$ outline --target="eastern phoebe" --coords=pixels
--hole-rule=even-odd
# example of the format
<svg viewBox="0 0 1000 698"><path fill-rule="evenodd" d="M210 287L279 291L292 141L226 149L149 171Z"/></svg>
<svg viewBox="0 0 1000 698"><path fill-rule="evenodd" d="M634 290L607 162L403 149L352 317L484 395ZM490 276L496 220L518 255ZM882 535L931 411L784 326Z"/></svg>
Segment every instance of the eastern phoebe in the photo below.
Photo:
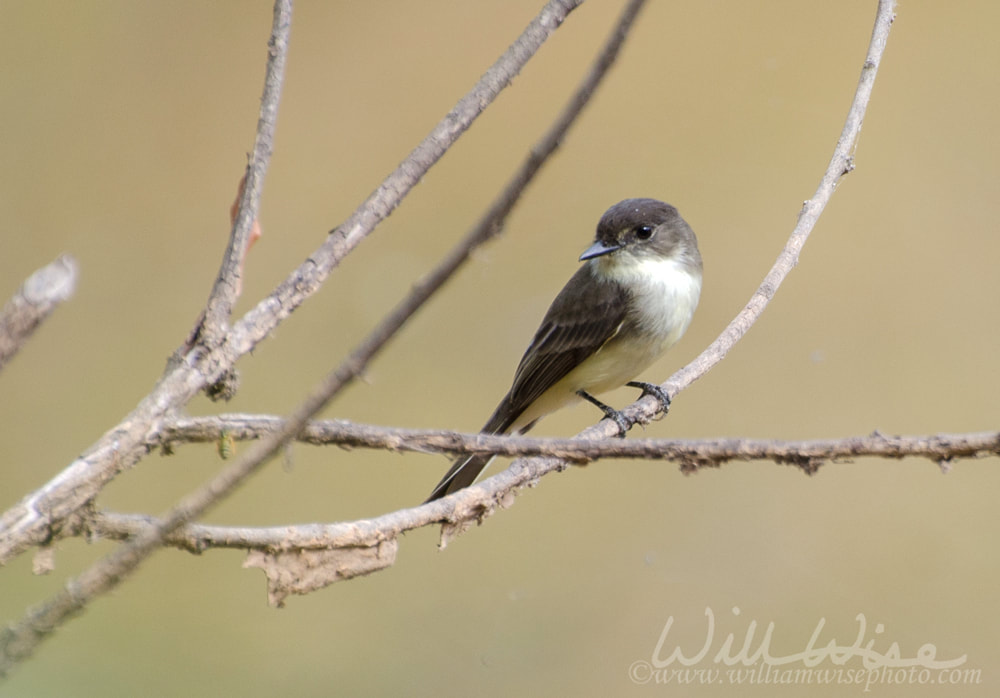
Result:
<svg viewBox="0 0 1000 698"><path fill-rule="evenodd" d="M673 206L651 198L626 199L607 210L598 224L594 243L579 257L583 264L553 301L516 371L511 388L481 431L489 434L526 433L542 417L581 397L592 402L618 423L623 437L627 426L621 414L591 396L627 384L657 396L666 408L670 399L658 386L630 381L678 341L688 327L699 300L702 278L702 262L694 233ZM426 500L435 500L471 485L493 456L473 455L459 458Z"/></svg>

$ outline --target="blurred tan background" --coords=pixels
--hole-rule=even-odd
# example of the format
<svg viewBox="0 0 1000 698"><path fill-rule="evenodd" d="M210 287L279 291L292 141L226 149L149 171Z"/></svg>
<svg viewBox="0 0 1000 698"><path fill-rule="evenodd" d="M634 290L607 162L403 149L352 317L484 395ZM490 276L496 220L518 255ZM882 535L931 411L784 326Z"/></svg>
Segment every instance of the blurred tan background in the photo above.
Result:
<svg viewBox="0 0 1000 698"><path fill-rule="evenodd" d="M946 477L931 462L868 460L825 466L813 478L774 464L737 464L687 477L667 463L606 462L549 477L505 511L438 553L436 530L406 535L395 568L270 609L260 571L240 569L239 552L159 553L125 585L64 628L4 688L16 696L333 695L853 695L863 686L640 685L630 680L629 666L651 658L668 617L675 619L662 657L678 644L690 656L705 642L707 607L716 617L715 645L773 621L772 655L799 653L823 618L822 642L854 643L862 613L874 648L912 658L925 643L981 672L975 685L878 685L881 695L995 696L1000 688L998 459L959 463ZM0 376L0 489L4 509L49 479L123 416L151 387L206 299L228 234L228 210L254 134L271 14L269 3L38 3L6 4L0 67L0 297L6 299L31 272L66 251L81 262L79 290ZM698 353L743 305L774 259L827 163L854 90L874 17L875 3L749 2L651 2L607 83L510 219L506 235L486 248L417 318L325 416L402 426L477 429L495 405L548 302L573 271L605 207L628 196L654 196L675 203L698 233L706 267L702 305L685 340L643 378L660 382ZM998 429L998 93L997 3L902 2L860 142L856 171L842 182L795 270L759 323L721 365L678 397L669 418L645 429L651 437L826 437ZM263 238L249 258L241 314L262 297L381 181L523 29L541 1L440 2L297 4L276 148L262 209ZM523 73L390 218L274 336L241 362L243 389L224 411L284 413L339 360L474 221L564 103L620 9L621 2L590 2L574 13ZM446 458L297 447L209 516L211 522L246 525L344 521L419 503L447 467ZM221 466L214 448L191 446L166 459L155 454L107 488L99 507L158 513ZM1 571L0 618L11 621L112 545L61 542L53 575L33 578L28 554ZM596 410L582 405L545 420L538 435L570 435L596 420ZM220 409L199 398L193 414ZM635 390L606 396L623 406Z"/></svg>

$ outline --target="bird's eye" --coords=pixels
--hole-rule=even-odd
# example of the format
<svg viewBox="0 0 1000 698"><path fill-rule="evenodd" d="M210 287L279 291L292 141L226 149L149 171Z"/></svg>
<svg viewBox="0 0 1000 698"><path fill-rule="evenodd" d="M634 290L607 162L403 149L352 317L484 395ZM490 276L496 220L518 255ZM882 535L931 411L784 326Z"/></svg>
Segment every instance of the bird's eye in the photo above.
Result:
<svg viewBox="0 0 1000 698"><path fill-rule="evenodd" d="M637 239L642 240L649 240L653 234L654 228L650 226L640 226L635 229L635 234Z"/></svg>

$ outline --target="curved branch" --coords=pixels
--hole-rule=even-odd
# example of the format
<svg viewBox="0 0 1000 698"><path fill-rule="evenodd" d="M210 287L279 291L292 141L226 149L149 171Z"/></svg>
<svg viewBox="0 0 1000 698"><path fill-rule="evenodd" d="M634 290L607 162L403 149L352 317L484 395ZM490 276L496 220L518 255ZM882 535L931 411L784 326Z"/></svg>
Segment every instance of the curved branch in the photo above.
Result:
<svg viewBox="0 0 1000 698"><path fill-rule="evenodd" d="M728 352L745 334L760 316L784 280L798 262L800 253L812 230L833 194L840 179L854 169L854 153L879 66L894 19L895 0L879 0L875 24L854 98L829 164L813 197L804 202L796 225L773 266L741 312L733 319L716 340L696 358L662 385L672 396L695 381L723 359ZM656 401L651 398L640 401L643 405L636 413L647 419L655 414Z"/></svg>

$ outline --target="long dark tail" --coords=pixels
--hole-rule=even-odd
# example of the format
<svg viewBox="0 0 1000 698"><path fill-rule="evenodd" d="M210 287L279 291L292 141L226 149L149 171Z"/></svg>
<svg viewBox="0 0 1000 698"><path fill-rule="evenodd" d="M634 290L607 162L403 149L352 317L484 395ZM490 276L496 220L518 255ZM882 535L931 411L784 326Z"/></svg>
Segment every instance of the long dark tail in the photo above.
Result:
<svg viewBox="0 0 1000 698"><path fill-rule="evenodd" d="M471 485L493 459L493 455L478 455L474 454L457 459L424 503L436 500ZM524 409L513 411L508 394L501 402L491 417L481 430L482 433L495 434L507 434L511 426ZM533 424L520 429L521 433L527 431Z"/></svg>
<svg viewBox="0 0 1000 698"><path fill-rule="evenodd" d="M493 456L487 455L469 455L456 460L444 477L436 486L425 503L439 499L472 484L483 470L492 462Z"/></svg>

